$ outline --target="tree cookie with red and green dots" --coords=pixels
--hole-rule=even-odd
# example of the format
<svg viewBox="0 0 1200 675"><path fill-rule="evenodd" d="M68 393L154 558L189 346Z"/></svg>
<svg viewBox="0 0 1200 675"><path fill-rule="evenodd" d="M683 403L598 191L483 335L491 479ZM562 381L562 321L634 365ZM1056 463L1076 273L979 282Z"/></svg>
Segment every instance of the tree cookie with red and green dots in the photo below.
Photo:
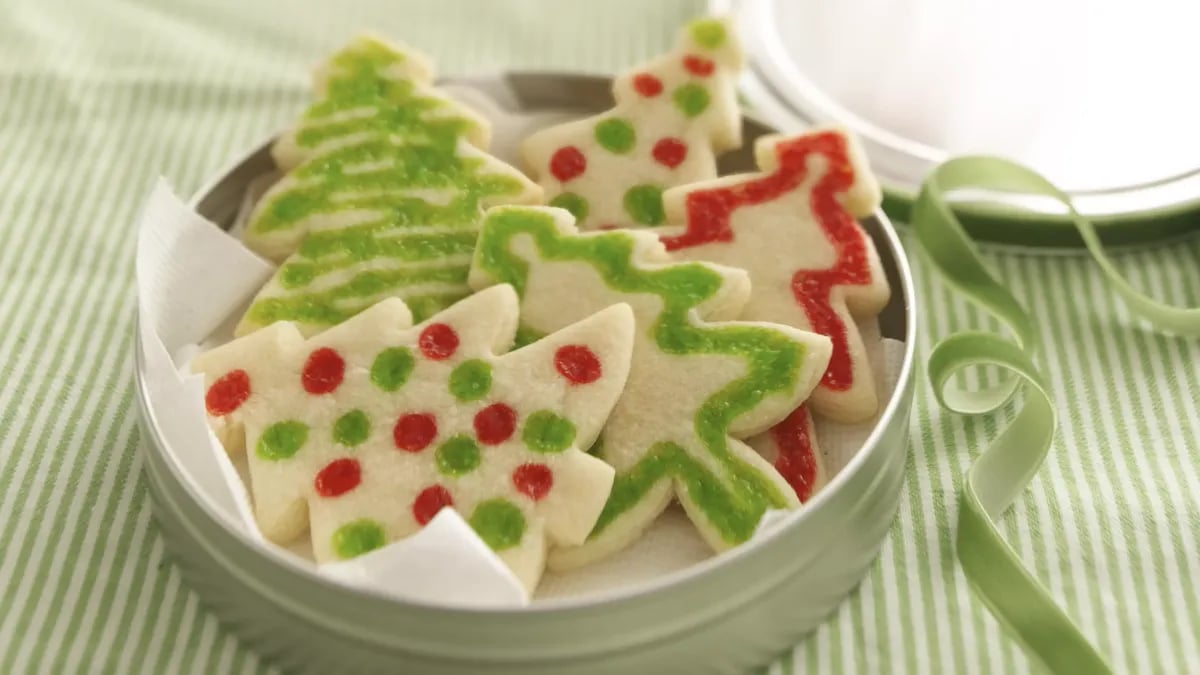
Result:
<svg viewBox="0 0 1200 675"><path fill-rule="evenodd" d="M514 168L485 153L491 134L486 120L432 87L433 69L422 55L372 37L360 37L347 44L316 72L317 100L273 146L273 156L285 174L257 203L244 232L246 246L281 265L254 300L235 331L240 336L280 320L294 321L306 335L333 326L386 297L402 297L419 321L465 296L468 265L484 209L493 204L539 202L542 190Z"/></svg>
<svg viewBox="0 0 1200 675"><path fill-rule="evenodd" d="M829 361L829 338L770 322L729 321L740 312L750 290L748 275L742 270L702 262L673 262L655 233L637 230L579 233L566 210L549 207L497 207L490 210L482 228L470 279L473 288L510 283L521 296L521 325L530 335L549 333L616 302L631 305L636 319L632 364L626 386L594 451L617 470L612 493L589 539L582 546L558 549L551 554L551 567L565 568L581 565L617 551L637 539L676 496L699 531L716 551L749 540L766 510L797 507L797 496L775 467L740 440L766 430L787 416L816 386Z"/></svg>
<svg viewBox="0 0 1200 675"><path fill-rule="evenodd" d="M526 138L521 151L526 167L542 186L549 204L572 211L581 230L661 225L665 217L661 196L665 188L717 176L715 154L741 145L741 121L734 87L744 57L733 27L725 20L704 17L682 28L673 51L638 66L614 80L613 93L617 106L600 115L544 129Z"/></svg>
<svg viewBox="0 0 1200 675"><path fill-rule="evenodd" d="M517 326L518 298L510 286L498 286L469 297L413 327L408 307L399 299L387 299L334 328L306 340L292 323L281 322L196 357L191 367L206 377L208 418L230 452L246 451L256 520L267 539L283 544L301 536L308 527L317 562L347 559L414 534L446 506L456 509L531 591L544 570L547 548L581 544L596 522L610 493L614 469L582 451L593 444L626 382L632 350L634 319L629 307L615 303L519 350L509 351Z"/></svg>
<svg viewBox="0 0 1200 675"><path fill-rule="evenodd" d="M753 292L741 318L781 323L830 336L833 348L830 363L810 402L754 444L767 452L804 499L820 484L823 472L815 446L811 417L806 408L843 423L869 420L879 408L875 380L857 322L873 322L890 298L890 289L873 242L857 221L875 211L881 203L881 191L853 137L841 129L823 129L795 136L760 138L755 150L761 173L728 177L674 188L664 195L668 221L679 225L657 230L674 257L738 266L750 272Z"/></svg>

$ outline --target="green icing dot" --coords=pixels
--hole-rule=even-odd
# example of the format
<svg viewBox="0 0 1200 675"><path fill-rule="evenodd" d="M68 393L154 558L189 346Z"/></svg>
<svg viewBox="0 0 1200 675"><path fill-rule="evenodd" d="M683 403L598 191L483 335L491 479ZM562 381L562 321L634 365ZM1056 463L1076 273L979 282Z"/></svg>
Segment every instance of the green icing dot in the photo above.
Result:
<svg viewBox="0 0 1200 675"><path fill-rule="evenodd" d="M577 222L583 221L587 216L589 212L589 208L587 200L578 194L571 192L565 192L556 196L550 200L549 205L567 210L574 216Z"/></svg>
<svg viewBox="0 0 1200 675"><path fill-rule="evenodd" d="M333 437L336 442L348 447L359 445L367 439L370 433L370 420L364 411L356 409L341 416L335 423L333 429Z"/></svg>
<svg viewBox="0 0 1200 675"><path fill-rule="evenodd" d="M481 502L475 509L469 520L470 524L484 542L495 551L501 551L516 546L520 543L526 528L526 521L524 515L516 505L507 500L498 498Z"/></svg>
<svg viewBox="0 0 1200 675"><path fill-rule="evenodd" d="M636 142L636 134L633 124L622 118L610 118L600 122L595 126L594 133L597 142L605 149L617 154L624 154L632 150Z"/></svg>
<svg viewBox="0 0 1200 675"><path fill-rule="evenodd" d="M689 29L693 40L701 46L707 49L715 49L720 47L726 40L726 31L724 25L715 19L704 19L692 23Z"/></svg>
<svg viewBox="0 0 1200 675"><path fill-rule="evenodd" d="M450 438L439 446L436 452L436 460L439 471L445 475L454 476L460 476L470 472L479 466L481 460L480 449L476 442L469 437L460 435Z"/></svg>
<svg viewBox="0 0 1200 675"><path fill-rule="evenodd" d="M385 349L378 354L372 365L370 373L371 381L382 390L389 392L394 392L404 385L411 374L415 364L415 360L410 350L404 347L395 347Z"/></svg>
<svg viewBox="0 0 1200 675"><path fill-rule="evenodd" d="M473 401L481 399L489 393L492 383L492 366L486 362L477 359L464 362L455 368L452 372L449 379L449 391L460 401Z"/></svg>
<svg viewBox="0 0 1200 675"><path fill-rule="evenodd" d="M673 101L682 113L688 117L694 117L702 113L708 107L710 100L709 92L701 85L696 83L688 83L677 88L673 93Z"/></svg>
<svg viewBox="0 0 1200 675"><path fill-rule="evenodd" d="M658 225L664 222L665 218L662 196L662 189L658 186L650 184L642 184L630 188L626 192L623 200L624 208L637 223L648 225Z"/></svg>
<svg viewBox="0 0 1200 675"><path fill-rule="evenodd" d="M259 438L256 448L256 455L263 459L274 461L288 459L295 455L307 441L309 427L301 421L290 420L275 423L269 426Z"/></svg>
<svg viewBox="0 0 1200 675"><path fill-rule="evenodd" d="M386 536L383 526L375 520L364 518L346 524L337 529L332 538L333 549L339 558L346 559L355 557L386 545Z"/></svg>
<svg viewBox="0 0 1200 675"><path fill-rule="evenodd" d="M525 421L522 437L526 445L533 451L543 453L556 453L567 449L575 441L576 429L572 422L548 410L543 410L532 413Z"/></svg>

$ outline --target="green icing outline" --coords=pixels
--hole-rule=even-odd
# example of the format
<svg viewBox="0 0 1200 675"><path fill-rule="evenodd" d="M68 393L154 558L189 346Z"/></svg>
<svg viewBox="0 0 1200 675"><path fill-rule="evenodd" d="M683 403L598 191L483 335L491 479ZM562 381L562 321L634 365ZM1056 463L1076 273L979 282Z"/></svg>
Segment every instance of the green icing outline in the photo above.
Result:
<svg viewBox="0 0 1200 675"><path fill-rule="evenodd" d="M792 391L808 350L776 330L756 326L711 324L695 326L687 319L690 311L720 290L724 278L701 263L680 263L653 269L639 269L632 263L635 239L624 232L582 235L561 235L550 213L528 209L510 208L490 214L482 228L475 262L498 283L510 283L523 298L529 273L529 262L511 252L510 243L517 235L530 235L542 259L560 262L576 261L590 263L613 290L624 293L651 293L661 296L665 308L651 329L657 345L668 354L718 354L743 358L749 367L746 376L728 383L697 410L693 428L704 447L729 474L729 481L722 481L678 444L656 442L634 467L617 475L611 494L590 537L595 538L666 476L679 482L725 540L734 545L750 538L767 508L786 508L790 502L781 489L754 467L733 456L728 429L736 417L756 407L771 394Z"/></svg>
<svg viewBox="0 0 1200 675"><path fill-rule="evenodd" d="M342 322L385 296L398 296L408 301L418 323L468 294L466 260L432 268L404 265L471 253L486 199L522 193L524 184L515 177L480 172L486 162L478 157L460 157L457 147L477 125L471 117L454 114L453 102L406 79L398 79L387 72L407 59L406 55L374 40L360 38L331 58L326 93L306 110L294 136L297 146L311 150L351 134L369 134L353 143L316 152L288 174L298 182L281 191L269 193L247 229L251 235L308 228L311 216L361 211L383 213L381 217L344 227L305 232L297 250L282 264L275 278L281 291L255 299L245 319L258 326L284 320L329 326ZM408 194L365 194L352 199L333 199L351 180L357 189L452 189L456 195L446 204L431 203ZM316 280L346 269L356 273L321 291L308 290ZM361 263L384 258L399 261L400 267L384 271L363 271ZM454 285L451 291L421 294L409 288L426 282ZM369 171L346 172L346 167L374 160L391 162L390 166ZM404 234L407 227L433 225L444 229L440 232ZM337 119L340 112L373 108L371 115Z"/></svg>

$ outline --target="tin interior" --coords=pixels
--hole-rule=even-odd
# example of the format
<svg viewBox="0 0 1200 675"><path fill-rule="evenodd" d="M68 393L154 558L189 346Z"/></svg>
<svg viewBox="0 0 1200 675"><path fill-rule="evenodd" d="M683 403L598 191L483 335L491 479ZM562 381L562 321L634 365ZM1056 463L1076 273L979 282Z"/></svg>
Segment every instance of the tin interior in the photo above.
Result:
<svg viewBox="0 0 1200 675"><path fill-rule="evenodd" d="M886 216L881 211L861 222L874 241L893 292L891 300L879 316L880 335L906 343L899 382L890 400L885 402L877 427L859 451L804 507L787 516L786 520L769 534L682 570L668 573L647 582L626 584L607 593L541 600L522 611L533 611L575 608L632 597L696 579L712 569L738 557L752 555L754 550L769 541L784 536L833 497L867 461L869 455L887 452L903 452L903 448L882 448L878 438L897 416L907 416L915 347L915 312L911 274L901 244ZM562 117L585 116L612 106L610 78L538 73L510 73L500 76L452 79L440 83L450 89L469 89L481 93L502 110L514 114L532 111L553 111ZM250 186L277 169L269 154L269 139L198 192L192 203L198 212L222 228L229 229L234 224ZM753 140L776 131L752 118L744 118L743 146L718 158L720 174L754 171ZM281 550L273 559L322 583L334 584ZM152 414L146 424L153 431Z"/></svg>

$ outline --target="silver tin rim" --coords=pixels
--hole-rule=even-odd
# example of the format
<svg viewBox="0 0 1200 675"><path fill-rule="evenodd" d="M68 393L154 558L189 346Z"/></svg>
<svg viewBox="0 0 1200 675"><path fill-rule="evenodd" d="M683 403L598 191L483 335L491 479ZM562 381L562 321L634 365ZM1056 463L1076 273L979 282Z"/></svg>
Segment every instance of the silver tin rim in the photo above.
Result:
<svg viewBox="0 0 1200 675"><path fill-rule="evenodd" d="M599 597L550 599L522 609L464 609L401 601L371 591L346 588L324 577L282 550L253 550L257 554L320 587L354 597L384 601L402 607L461 617L485 616L517 620L538 617L558 619L599 609L614 608L668 593L680 593L696 588L787 545L790 534L806 523L834 516L823 508L870 464L898 459L882 455L886 452L906 453L906 449L888 450L878 441L898 424L906 425L914 375L916 313L914 284L908 262L894 228L881 212L864 222L884 257L895 299L886 311L892 324L901 323L902 329L892 336L905 342L903 363L896 391L885 406L878 423L863 447L835 477L803 508L790 515L766 537L652 581L632 585ZM502 76L454 80L490 94L503 106L595 110L611 103L609 78L538 73L515 73ZM154 449L163 447L163 439L146 396L139 339L136 356L138 400L142 410L148 448L168 469L173 480L182 486L187 499L214 523L225 535L250 549L250 539L232 529L198 494L172 456ZM207 216L225 221L239 202L230 199L234 182L260 175L272 167L265 151L269 141L231 165L201 189L191 203ZM259 583L257 590L289 611L339 634L339 621L307 608L304 602L284 596ZM638 643L680 633L717 620L729 605L700 608L680 622L664 627ZM761 579L740 601L766 592L794 569L781 571L774 583ZM747 139L773 130L757 121L747 120ZM205 544L209 553L228 562L230 573L237 573L236 565L215 546ZM865 509L873 490L867 489L855 504ZM873 486L886 477L881 470L876 476L859 479ZM368 639L360 635L344 634L356 640ZM193 532L195 539L204 540L202 533ZM572 658L585 658L583 654L572 652ZM180 495L166 495L174 501Z"/></svg>

